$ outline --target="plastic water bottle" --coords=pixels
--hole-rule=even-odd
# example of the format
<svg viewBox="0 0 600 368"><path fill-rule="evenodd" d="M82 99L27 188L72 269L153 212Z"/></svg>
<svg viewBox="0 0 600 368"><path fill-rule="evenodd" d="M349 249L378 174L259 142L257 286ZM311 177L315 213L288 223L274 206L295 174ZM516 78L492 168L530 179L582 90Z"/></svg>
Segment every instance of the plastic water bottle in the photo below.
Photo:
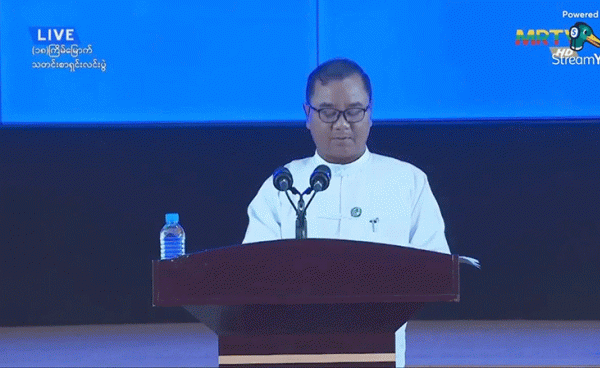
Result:
<svg viewBox="0 0 600 368"><path fill-rule="evenodd" d="M161 254L161 260L175 258L185 254L185 233L179 222L179 213L169 213L165 215L166 223L160 232Z"/></svg>

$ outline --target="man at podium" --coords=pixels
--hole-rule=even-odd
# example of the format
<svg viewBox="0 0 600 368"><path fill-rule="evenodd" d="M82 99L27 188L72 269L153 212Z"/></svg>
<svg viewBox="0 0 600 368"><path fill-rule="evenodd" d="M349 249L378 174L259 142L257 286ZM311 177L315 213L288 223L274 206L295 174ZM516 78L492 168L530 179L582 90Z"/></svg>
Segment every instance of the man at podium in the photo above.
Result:
<svg viewBox="0 0 600 368"><path fill-rule="evenodd" d="M372 123L372 96L370 79L358 64L348 59L332 59L318 66L308 77L304 107L306 123L316 146L315 156L293 161L284 166L292 173L294 183L300 186L308 185L310 177L316 167L325 164L331 169L330 187L316 195L306 214L307 238L341 239L391 244L450 254L444 231L444 223L439 208L428 183L427 177L421 170L410 164L393 158L371 153L366 145ZM292 239L296 237L296 211L289 202L285 194L274 187L272 179L268 177L248 207L249 223L243 243L283 239ZM404 366L405 354L405 323L396 333L396 366Z"/></svg>

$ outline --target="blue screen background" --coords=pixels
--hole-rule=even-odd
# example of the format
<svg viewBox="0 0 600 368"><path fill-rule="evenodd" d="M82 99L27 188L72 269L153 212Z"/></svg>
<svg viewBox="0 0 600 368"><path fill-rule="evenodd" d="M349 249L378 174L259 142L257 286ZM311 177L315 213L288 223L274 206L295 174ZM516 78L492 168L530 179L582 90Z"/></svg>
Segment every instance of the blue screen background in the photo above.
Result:
<svg viewBox="0 0 600 368"><path fill-rule="evenodd" d="M264 1L168 2L154 0L90 1L30 1L4 0L0 5L0 61L1 124L8 124L199 123L241 123L260 124L302 120L306 77L318 63L334 57L348 57L360 63L372 79L374 100L373 118L384 121L441 120L458 123L475 119L527 119L594 118L600 116L598 105L600 65L555 65L548 45L515 45L516 29L569 29L576 21L582 20L600 31L600 19L572 19L562 16L562 12L596 12L600 6L590 2L429 1L412 3L377 0L367 3L355 0ZM106 70L79 68L75 70L31 67L36 63L49 63L54 59L44 54L35 54L35 43L29 30L33 27L74 28L82 48L91 45L92 53L77 56L61 55L54 62L105 62ZM600 50L587 42L578 56L600 56ZM568 47L568 39L562 34L559 47Z"/></svg>

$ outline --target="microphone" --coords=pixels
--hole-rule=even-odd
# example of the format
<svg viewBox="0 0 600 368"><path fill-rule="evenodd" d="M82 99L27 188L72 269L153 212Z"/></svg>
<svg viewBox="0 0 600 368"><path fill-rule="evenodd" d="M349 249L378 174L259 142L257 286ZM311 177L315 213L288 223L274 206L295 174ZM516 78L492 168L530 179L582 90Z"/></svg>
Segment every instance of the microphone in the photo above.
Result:
<svg viewBox="0 0 600 368"><path fill-rule="evenodd" d="M325 165L320 165L312 172L310 179L310 185L311 189L317 192L323 191L327 189L329 185L331 176L331 171L329 167Z"/></svg>
<svg viewBox="0 0 600 368"><path fill-rule="evenodd" d="M273 183L276 189L280 191L286 191L292 188L293 183L293 179L291 173L287 168L283 167L279 167L274 171L273 176Z"/></svg>

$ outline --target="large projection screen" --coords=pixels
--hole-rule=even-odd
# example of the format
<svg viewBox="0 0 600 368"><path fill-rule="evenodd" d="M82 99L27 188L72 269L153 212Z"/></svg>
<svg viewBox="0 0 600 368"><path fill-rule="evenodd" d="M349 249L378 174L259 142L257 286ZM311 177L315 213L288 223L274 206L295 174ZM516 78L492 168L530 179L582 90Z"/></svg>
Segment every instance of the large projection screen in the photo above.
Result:
<svg viewBox="0 0 600 368"><path fill-rule="evenodd" d="M320 55L322 59L343 56L353 58L367 70L374 86L374 118L386 120L405 119L441 119L453 121L476 119L501 119L592 118L600 116L600 105L596 98L600 93L600 46L585 41L580 51L570 50L569 30L578 22L584 22L600 35L599 3L575 1L413 1L409 2L377 0L367 3L355 0L320 1Z"/></svg>
<svg viewBox="0 0 600 368"><path fill-rule="evenodd" d="M274 1L227 0L212 2L132 0L97 2L5 0L0 3L1 125L54 124L236 123L265 124L301 121L306 77L318 63L334 57L349 57L362 65L373 81L373 117L378 121L444 121L452 123L486 120L518 120L595 119L599 117L600 41L571 37L574 26L580 34L600 32L599 5L591 2L491 1L438 1L410 2L375 0L368 3L355 0L308 0Z"/></svg>
<svg viewBox="0 0 600 368"><path fill-rule="evenodd" d="M192 122L281 121L303 119L302 105L306 76L316 65L316 17L315 2L302 0L283 1L161 1L157 0L83 1L60 0L46 1L20 0L3 0L0 4L2 123L6 124Z"/></svg>

